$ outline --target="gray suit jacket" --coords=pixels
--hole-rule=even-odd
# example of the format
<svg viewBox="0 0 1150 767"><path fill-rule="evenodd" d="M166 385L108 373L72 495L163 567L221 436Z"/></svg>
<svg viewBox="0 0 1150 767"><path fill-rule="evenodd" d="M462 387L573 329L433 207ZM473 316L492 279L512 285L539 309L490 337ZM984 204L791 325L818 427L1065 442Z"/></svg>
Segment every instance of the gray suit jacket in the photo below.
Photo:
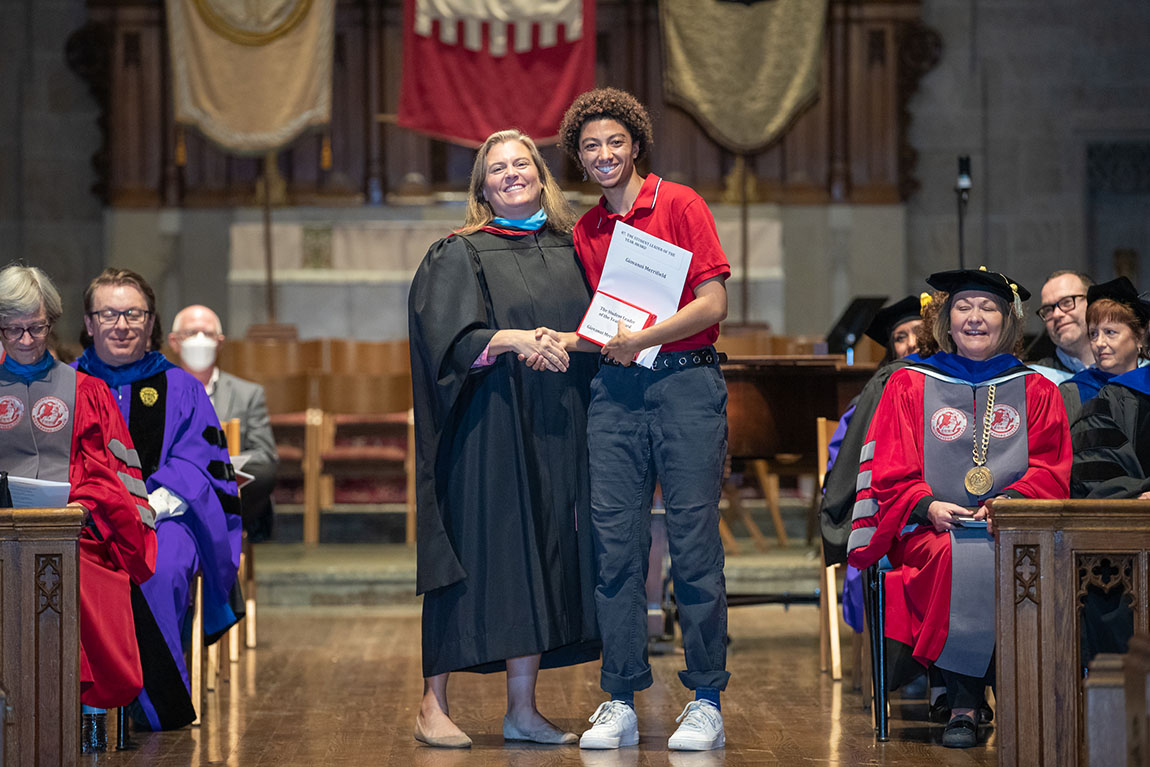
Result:
<svg viewBox="0 0 1150 767"><path fill-rule="evenodd" d="M263 386L221 371L211 400L221 423L238 417L241 427L241 453L252 455L243 470L256 478L244 488L241 496L245 528L254 541L263 540L270 536L273 510L271 496L275 483L278 461L274 438L270 424Z"/></svg>
<svg viewBox="0 0 1150 767"><path fill-rule="evenodd" d="M237 417L240 421L242 446L240 452L253 454L248 465L262 464L271 466L273 471L278 463L277 453L268 414L263 386L240 378L221 370L212 401L221 423Z"/></svg>

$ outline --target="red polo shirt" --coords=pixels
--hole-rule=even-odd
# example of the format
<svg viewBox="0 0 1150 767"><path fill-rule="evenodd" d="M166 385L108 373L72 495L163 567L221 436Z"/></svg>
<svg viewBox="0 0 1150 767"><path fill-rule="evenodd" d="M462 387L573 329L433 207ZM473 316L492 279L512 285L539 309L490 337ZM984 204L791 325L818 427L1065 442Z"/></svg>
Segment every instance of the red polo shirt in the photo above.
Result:
<svg viewBox="0 0 1150 767"><path fill-rule="evenodd" d="M592 288L596 290L601 276L615 222L620 221L692 252L692 258L679 304L680 309L695 299L694 289L706 280L719 276L730 277L730 267L718 238L713 217L703 199L689 187L666 181L650 173L645 179L636 200L629 211L621 216L608 212L605 198L578 220L573 233L576 250ZM664 344L660 351L668 352L699 348L713 344L719 336L719 325L715 324L689 337Z"/></svg>

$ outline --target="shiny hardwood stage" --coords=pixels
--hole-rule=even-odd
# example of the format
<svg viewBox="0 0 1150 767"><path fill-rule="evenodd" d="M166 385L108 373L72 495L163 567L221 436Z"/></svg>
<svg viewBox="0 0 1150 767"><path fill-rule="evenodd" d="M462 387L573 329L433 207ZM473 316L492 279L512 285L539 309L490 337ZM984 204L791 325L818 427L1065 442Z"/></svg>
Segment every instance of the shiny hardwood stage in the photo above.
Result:
<svg viewBox="0 0 1150 767"><path fill-rule="evenodd" d="M611 752L582 752L577 747L505 746L499 732L505 699L502 676L455 675L449 689L457 721L475 740L470 751L447 751L420 746L410 735L421 691L418 608L260 608L260 648L243 654L230 682L224 682L205 707L203 727L165 733L132 733L138 750L82 758L80 764L132 767L370 767L378 764L411 767L477 767L497 764L524 767L672 765L678 767L765 765L996 765L993 730L980 748L954 752L936 744L943 728L926 723L926 701L902 702L895 694L890 743L876 745L862 696L818 671L817 609L768 605L731 609L729 667L734 677L723 702L728 742L727 749L708 753L668 753L665 744L687 695L675 676L683 661L680 653L653 658L656 686L638 696L641 747ZM556 723L578 732L601 699L596 663L580 667L542 672L538 689L539 708Z"/></svg>

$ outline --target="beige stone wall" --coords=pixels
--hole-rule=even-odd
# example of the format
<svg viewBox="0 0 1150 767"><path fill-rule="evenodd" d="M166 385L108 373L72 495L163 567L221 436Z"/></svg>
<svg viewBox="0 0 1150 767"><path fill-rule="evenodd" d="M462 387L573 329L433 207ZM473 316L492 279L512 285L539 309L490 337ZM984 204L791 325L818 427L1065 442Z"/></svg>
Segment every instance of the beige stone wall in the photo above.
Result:
<svg viewBox="0 0 1150 767"><path fill-rule="evenodd" d="M967 153L972 157L974 184L966 230L967 265L989 264L1035 289L1054 268L1094 269L1103 280L1110 275L1088 255L1085 149L1090 143L1119 140L1150 141L1150 65L1146 46L1150 38L1150 3L1121 0L1009 0L925 0L924 21L941 32L945 47L940 65L923 79L919 95L912 102L911 142L920 152L919 173L924 188L907 205L908 274L913 284L932 271L957 266L955 194L956 156ZM1031 330L1038 330L1038 320L1031 316Z"/></svg>
<svg viewBox="0 0 1150 767"><path fill-rule="evenodd" d="M100 202L89 191L95 177L89 161L99 145L96 107L85 86L68 68L63 51L69 34L84 24L88 14L83 0L0 0L0 155L0 264L19 258L46 269L61 288L67 312L60 333L70 341L79 325L79 299L88 278L103 266L102 215Z"/></svg>

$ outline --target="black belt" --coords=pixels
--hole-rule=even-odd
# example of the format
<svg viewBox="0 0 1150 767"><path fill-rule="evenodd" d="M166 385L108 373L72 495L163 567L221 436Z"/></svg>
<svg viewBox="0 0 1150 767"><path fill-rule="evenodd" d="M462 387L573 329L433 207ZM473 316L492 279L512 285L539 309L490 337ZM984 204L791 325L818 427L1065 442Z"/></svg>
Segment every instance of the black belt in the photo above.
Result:
<svg viewBox="0 0 1150 767"><path fill-rule="evenodd" d="M661 370L687 368L714 364L722 361L726 357L710 347L673 352L657 353L652 369L656 371ZM601 364L622 367L622 364L607 356L601 355Z"/></svg>

